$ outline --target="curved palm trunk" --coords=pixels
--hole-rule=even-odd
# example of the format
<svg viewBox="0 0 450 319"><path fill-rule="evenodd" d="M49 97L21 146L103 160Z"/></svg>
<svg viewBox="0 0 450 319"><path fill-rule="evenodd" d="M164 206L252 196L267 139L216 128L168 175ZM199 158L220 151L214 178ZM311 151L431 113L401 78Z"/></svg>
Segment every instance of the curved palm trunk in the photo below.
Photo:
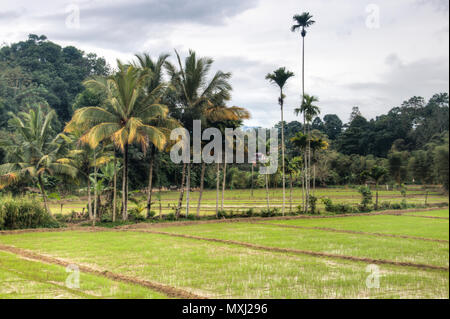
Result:
<svg viewBox="0 0 450 319"><path fill-rule="evenodd" d="M221 210L224 210L224 197L226 186L226 174L227 166L226 159L225 159L223 171L222 191L221 206Z"/></svg>
<svg viewBox="0 0 450 319"><path fill-rule="evenodd" d="M284 103L283 102L283 90L281 90L280 102L281 108L281 119L282 127L281 131L282 141L282 173L283 193L282 214L284 217L285 213L286 192L286 188L285 167L285 154L284 133L284 116L283 111L284 113L283 107Z"/></svg>
<svg viewBox="0 0 450 319"><path fill-rule="evenodd" d="M52 215L48 204L48 201L44 187L44 186L41 175L38 175L38 181L40 188L44 203L45 210L46 210L48 214Z"/></svg>
<svg viewBox="0 0 450 319"><path fill-rule="evenodd" d="M152 150L152 146L150 149L150 161L149 176L148 185L147 204L147 218L149 215L151 210L151 206L153 183L153 173L154 159Z"/></svg>
<svg viewBox="0 0 450 319"><path fill-rule="evenodd" d="M123 159L124 163L123 170L122 193L122 208L123 220L127 220L128 218L128 209L127 211L128 205L128 144L126 144L124 148L124 155Z"/></svg>
<svg viewBox="0 0 450 319"><path fill-rule="evenodd" d="M186 167L186 163L184 163L182 169L182 176L180 190L180 194L178 204L176 211L176 218L178 219L180 215L181 211L184 194L185 186L184 188L185 183Z"/></svg>
<svg viewBox="0 0 450 319"><path fill-rule="evenodd" d="M200 190L198 200L197 210L196 215L198 217L200 216L200 212L202 197L204 189L204 179L206 167L206 163L204 162L203 161L202 166L200 180Z"/></svg>
<svg viewBox="0 0 450 319"><path fill-rule="evenodd" d="M115 152L114 153L114 169L113 188L113 212L112 221L114 222L116 221L117 197L117 179L116 162L117 162Z"/></svg>

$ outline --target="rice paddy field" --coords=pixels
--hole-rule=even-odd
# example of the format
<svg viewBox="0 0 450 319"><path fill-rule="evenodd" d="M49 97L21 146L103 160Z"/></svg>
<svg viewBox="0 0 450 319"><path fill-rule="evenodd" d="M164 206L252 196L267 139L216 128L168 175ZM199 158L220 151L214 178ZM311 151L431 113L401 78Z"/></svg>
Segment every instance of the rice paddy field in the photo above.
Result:
<svg viewBox="0 0 450 319"><path fill-rule="evenodd" d="M147 223L109 228L76 227L63 229L0 232L0 298L263 298L278 298L297 299L322 298L449 298L449 209L424 209L351 216L305 216L265 219L202 221L156 224ZM251 199L248 191L227 191L226 209L241 209L264 206L264 191L258 190ZM337 202L359 203L359 196L355 190L347 189L317 190L318 196L328 196ZM380 200L394 202L402 199L398 193L383 191ZM424 198L420 190L409 190L408 201L422 202ZM447 197L437 194L429 194L428 203L449 202ZM163 193L164 206L176 203L176 193ZM215 205L215 192L207 192L203 206ZM78 285L74 287L66 283L74 275L73 268L78 270ZM280 190L272 191L273 205L280 205ZM204 209L202 214L208 214L210 210ZM81 202L67 205L85 205Z"/></svg>
<svg viewBox="0 0 450 319"><path fill-rule="evenodd" d="M263 209L267 207L266 193L265 189L256 189L252 192L251 190L226 190L224 197L224 210L238 212L247 210L251 208L258 210ZM359 204L361 200L361 196L356 188L317 188L314 195L319 198L318 203L318 208L324 211L324 207L321 198L329 197L336 203L343 203L355 205ZM411 204L424 204L426 196L425 191L419 186L409 186L405 199L398 190L379 190L379 202L400 203L404 199ZM159 194L155 189L152 200L153 204L152 209L157 215L160 213L165 214L173 212L175 208L178 204L179 192L175 191L164 191ZM73 197L59 201L52 201L50 206L53 213L69 214L74 211L77 212L87 211L87 196ZM200 215L211 215L215 214L216 202L216 190L205 190L203 194L201 206ZM295 210L298 205L301 205L302 191L298 188L294 188L292 194L292 205L290 201L290 192L288 188L286 191L286 210ZM439 190L434 191L429 191L427 198L427 204L445 203L449 202L448 196L442 194ZM282 207L282 189L271 189L269 192L270 208ZM190 194L190 199L189 212L195 214L197 209L199 192L193 190ZM146 194L134 195L142 204L146 203ZM183 204L183 212L186 212L186 202L184 199ZM133 203L129 203L130 207L136 206ZM373 196L375 201L375 191L373 191ZM220 202L222 197L220 193Z"/></svg>

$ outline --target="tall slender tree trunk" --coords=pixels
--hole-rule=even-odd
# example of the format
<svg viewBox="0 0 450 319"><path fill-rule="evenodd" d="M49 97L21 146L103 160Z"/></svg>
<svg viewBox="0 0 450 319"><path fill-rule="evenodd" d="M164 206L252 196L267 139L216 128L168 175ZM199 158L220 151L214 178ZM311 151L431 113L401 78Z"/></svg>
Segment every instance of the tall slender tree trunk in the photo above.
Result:
<svg viewBox="0 0 450 319"><path fill-rule="evenodd" d="M313 167L313 196L315 196L316 186L316 164L314 164Z"/></svg>
<svg viewBox="0 0 450 319"><path fill-rule="evenodd" d="M123 162L124 160L123 169L123 173L122 190L123 194L122 195L122 208L123 220L127 220L128 218L128 209L127 211L128 205L128 144L126 144L124 148L124 153Z"/></svg>
<svg viewBox="0 0 450 319"><path fill-rule="evenodd" d="M220 178L220 163L217 163L216 180L216 218L218 218L219 204L219 196Z"/></svg>
<svg viewBox="0 0 450 319"><path fill-rule="evenodd" d="M91 183L89 173L88 171L87 179L87 183L88 201L88 207L89 219L92 220L93 218L92 207L91 190Z"/></svg>
<svg viewBox="0 0 450 319"><path fill-rule="evenodd" d="M378 208L378 201L379 197L378 188L378 181L376 184L376 197L375 210L379 209Z"/></svg>
<svg viewBox="0 0 450 319"><path fill-rule="evenodd" d="M308 210L309 203L308 170L308 165L307 150L305 147L305 157L304 161L305 165L304 170L305 174L304 175L304 181L306 194L304 204L304 211L307 212ZM302 35L302 104L303 104L305 96L305 36ZM304 133L306 136L306 115L304 111L303 114Z"/></svg>
<svg viewBox="0 0 450 319"><path fill-rule="evenodd" d="M282 127L281 131L282 143L282 173L283 193L282 214L284 217L285 213L286 191L285 188L286 188L285 169L285 151L284 130L284 112L283 105L284 107L283 98L283 90L281 90L280 102L281 108L281 121Z"/></svg>
<svg viewBox="0 0 450 319"><path fill-rule="evenodd" d="M117 199L117 161L115 153L115 149L114 152L114 168L113 187L113 212L112 221L115 222L116 220Z"/></svg>
<svg viewBox="0 0 450 319"><path fill-rule="evenodd" d="M204 180L206 167L206 163L204 161L202 164L200 180L200 190L198 200L197 210L196 215L197 217L201 217L200 216L201 203L204 189Z"/></svg>
<svg viewBox="0 0 450 319"><path fill-rule="evenodd" d="M267 209L270 209L270 205L269 192L269 185L268 174L265 174L265 178L266 190L266 197L267 205Z"/></svg>
<svg viewBox="0 0 450 319"><path fill-rule="evenodd" d="M177 209L176 210L176 218L178 219L180 215L181 211L184 194L185 186L184 188L185 183L186 167L186 163L184 163L182 169L182 176L181 181L180 192Z"/></svg>
<svg viewBox="0 0 450 319"><path fill-rule="evenodd" d="M147 219L150 214L151 208L152 195L153 183L153 174L154 158L152 150L152 147L150 147L150 161L149 174L148 185L147 204Z"/></svg>
<svg viewBox="0 0 450 319"><path fill-rule="evenodd" d="M302 206L304 212L305 210L306 205L305 194L305 183L304 170L301 178L302 190Z"/></svg>
<svg viewBox="0 0 450 319"><path fill-rule="evenodd" d="M292 212L293 196L293 182L292 173L290 173L290 212Z"/></svg>
<svg viewBox="0 0 450 319"><path fill-rule="evenodd" d="M190 201L190 191L191 185L190 187L191 177L191 163L189 162L187 166L187 172L186 191L186 217L187 219L189 215Z"/></svg>
<svg viewBox="0 0 450 319"><path fill-rule="evenodd" d="M96 154L96 149L94 149L94 207L92 225L95 227L97 215L98 197L97 173Z"/></svg>
<svg viewBox="0 0 450 319"><path fill-rule="evenodd" d="M48 214L52 215L52 214L49 207L48 202L47 196L45 190L41 175L38 175L38 181L40 188L43 199L45 209Z"/></svg>
<svg viewBox="0 0 450 319"><path fill-rule="evenodd" d="M226 174L227 168L226 157L225 160L223 168L223 178L222 183L221 206L221 210L224 210L224 197L226 186Z"/></svg>
<svg viewBox="0 0 450 319"><path fill-rule="evenodd" d="M161 190L162 186L160 181L159 183L159 197L158 195L159 199L158 197L159 203L159 219L162 219L162 208L161 193L162 193Z"/></svg>
<svg viewBox="0 0 450 319"><path fill-rule="evenodd" d="M251 169L251 196L253 199L254 195L254 165L252 162Z"/></svg>

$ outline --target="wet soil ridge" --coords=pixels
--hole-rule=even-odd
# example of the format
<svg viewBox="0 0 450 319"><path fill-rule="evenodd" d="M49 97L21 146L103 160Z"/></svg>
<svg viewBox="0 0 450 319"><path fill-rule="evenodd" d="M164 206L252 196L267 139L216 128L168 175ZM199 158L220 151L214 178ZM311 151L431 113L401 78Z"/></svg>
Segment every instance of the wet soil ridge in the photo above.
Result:
<svg viewBox="0 0 450 319"><path fill-rule="evenodd" d="M132 277L114 273L106 270L102 271L93 269L89 267L78 264L80 271L108 278L117 281L139 285L164 294L169 297L183 299L206 299L206 298L181 289L153 282ZM59 265L65 267L71 264L75 264L77 263L65 261L55 258L39 254L23 249L12 246L0 244L0 250L16 254L16 255L46 263Z"/></svg>
<svg viewBox="0 0 450 319"><path fill-rule="evenodd" d="M449 271L449 267L407 262L402 262L389 260L358 257L346 255L332 254L320 252L287 248L271 247L236 241L201 237L197 236L150 230L135 230L131 229L129 230L120 230L122 231L126 231L148 233L160 235L165 235L175 237L192 239L204 241L221 243L235 245L263 251L276 252L299 254L308 255L319 257L331 258L348 260L368 263L373 264L386 264L398 266L413 267L421 269L428 269Z"/></svg>
<svg viewBox="0 0 450 319"><path fill-rule="evenodd" d="M332 232L341 233L345 233L363 235L375 236L380 237L390 237L408 239L427 241L443 243L449 243L449 241L440 239L428 238L415 236L401 235L397 234L381 233L368 232L348 230L330 228L326 227L313 227L293 225L276 224L272 223L253 222L253 224L262 225L268 226L268 225L280 227L284 228L299 229L318 230Z"/></svg>

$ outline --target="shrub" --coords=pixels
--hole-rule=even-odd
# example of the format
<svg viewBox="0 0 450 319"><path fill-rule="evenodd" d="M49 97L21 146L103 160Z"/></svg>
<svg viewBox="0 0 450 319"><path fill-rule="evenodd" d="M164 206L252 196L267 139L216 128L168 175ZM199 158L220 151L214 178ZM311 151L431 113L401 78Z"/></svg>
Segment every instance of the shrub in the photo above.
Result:
<svg viewBox="0 0 450 319"><path fill-rule="evenodd" d="M217 217L220 219L224 219L228 218L228 215L226 211L224 210L219 210L217 213Z"/></svg>
<svg viewBox="0 0 450 319"><path fill-rule="evenodd" d="M254 209L252 208L251 208L247 210L242 214L246 217L251 217L255 215Z"/></svg>
<svg viewBox="0 0 450 319"><path fill-rule="evenodd" d="M129 210L129 220L134 221L145 221L145 217L138 208L133 208Z"/></svg>
<svg viewBox="0 0 450 319"><path fill-rule="evenodd" d="M174 221L176 220L176 216L175 213L170 213L166 215L165 214L164 219L170 221Z"/></svg>
<svg viewBox="0 0 450 319"><path fill-rule="evenodd" d="M154 211L150 211L148 214L147 219L151 219L155 217L156 216L156 212Z"/></svg>
<svg viewBox="0 0 450 319"><path fill-rule="evenodd" d="M274 217L278 215L280 215L280 210L277 208L268 208L261 210L261 217Z"/></svg>
<svg viewBox="0 0 450 319"><path fill-rule="evenodd" d="M358 213L361 212L356 208L348 204L333 204L332 200L329 198L323 198L322 201L324 203L326 211L338 214Z"/></svg>
<svg viewBox="0 0 450 319"><path fill-rule="evenodd" d="M362 197L361 203L360 206L360 211L365 212L367 212L371 210L369 206L372 202L372 193L369 187L364 186L360 186L358 190Z"/></svg>
<svg viewBox="0 0 450 319"><path fill-rule="evenodd" d="M19 198L7 197L0 198L0 229L15 229L38 228L56 228L62 226L54 218L47 213L40 202L35 199L33 199L26 197Z"/></svg>
<svg viewBox="0 0 450 319"><path fill-rule="evenodd" d="M317 197L313 196L314 195L309 195L310 212L311 214L315 214L317 211Z"/></svg>

